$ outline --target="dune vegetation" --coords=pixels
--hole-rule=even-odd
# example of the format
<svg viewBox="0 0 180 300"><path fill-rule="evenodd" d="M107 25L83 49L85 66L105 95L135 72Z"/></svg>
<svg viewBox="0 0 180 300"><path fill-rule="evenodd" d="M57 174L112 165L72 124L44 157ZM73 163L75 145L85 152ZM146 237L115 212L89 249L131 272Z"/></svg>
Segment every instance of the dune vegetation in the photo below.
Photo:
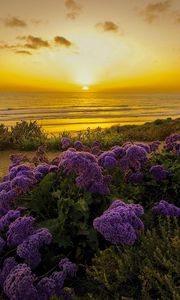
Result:
<svg viewBox="0 0 180 300"><path fill-rule="evenodd" d="M1 137L10 135L9 143L19 149L29 149L30 141L38 148L31 159L22 154L12 155L8 173L0 183L0 293L0 299L30 300L55 300L59 299L102 300L148 300L179 300L180 243L179 236L179 223L180 210L179 205L180 183L180 136L178 132L179 120L169 120L160 120L140 126L113 127L109 129L63 134L52 141L36 123L20 123L10 130L1 125ZM60 154L52 160L48 159L47 149L56 149L57 146ZM23 127L22 140L18 140L18 134ZM143 137L142 129L146 143L141 141L140 136ZM25 132L32 128L28 136ZM156 136L160 139L152 141Z"/></svg>

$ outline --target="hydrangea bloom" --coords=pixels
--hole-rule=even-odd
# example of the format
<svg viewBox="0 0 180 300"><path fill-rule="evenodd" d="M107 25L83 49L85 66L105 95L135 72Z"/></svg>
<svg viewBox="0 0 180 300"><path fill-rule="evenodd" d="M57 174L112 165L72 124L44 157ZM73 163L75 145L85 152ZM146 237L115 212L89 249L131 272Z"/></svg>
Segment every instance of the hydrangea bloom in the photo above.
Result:
<svg viewBox="0 0 180 300"><path fill-rule="evenodd" d="M175 206L176 205L171 204L164 200L162 200L158 203L156 203L152 209L154 213L161 214L165 216L176 217L180 217L180 208Z"/></svg>
<svg viewBox="0 0 180 300"><path fill-rule="evenodd" d="M142 222L139 217L143 214L143 208L139 205L132 205L125 204L122 200L118 200L113 202L111 206L103 213L103 215L95 219L93 223L94 228L104 236L106 240L107 240L114 244L133 245L139 234L139 231L144 227Z"/></svg>
<svg viewBox="0 0 180 300"><path fill-rule="evenodd" d="M9 274L12 269L16 266L17 266L17 263L14 257L9 257L5 259L3 263L3 267L1 271L0 269L0 286L2 287L6 278Z"/></svg>
<svg viewBox="0 0 180 300"><path fill-rule="evenodd" d="M154 165L156 166L152 166L150 169L150 172L152 176L153 176L155 180L160 181L166 179L168 177L169 173L170 172L166 171L162 165Z"/></svg>
<svg viewBox="0 0 180 300"><path fill-rule="evenodd" d="M6 278L4 282L4 287L3 285L4 292L9 299L18 300L38 300L38 296L37 291L33 284L36 278L35 277L32 273L30 268L25 264L19 264L13 268L10 272Z"/></svg>
<svg viewBox="0 0 180 300"><path fill-rule="evenodd" d="M30 266L33 269L38 266L38 265L41 261L41 255L39 249L45 244L50 244L52 240L52 236L48 229L44 228L42 228L37 230L32 234L22 241L22 242L17 248L17 253L20 257L24 259L25 263Z"/></svg>
<svg viewBox="0 0 180 300"><path fill-rule="evenodd" d="M24 216L26 217L20 217L10 224L9 229L7 233L7 244L10 246L17 246L23 242L27 237L33 233L33 224L35 220L33 217L28 217Z"/></svg>

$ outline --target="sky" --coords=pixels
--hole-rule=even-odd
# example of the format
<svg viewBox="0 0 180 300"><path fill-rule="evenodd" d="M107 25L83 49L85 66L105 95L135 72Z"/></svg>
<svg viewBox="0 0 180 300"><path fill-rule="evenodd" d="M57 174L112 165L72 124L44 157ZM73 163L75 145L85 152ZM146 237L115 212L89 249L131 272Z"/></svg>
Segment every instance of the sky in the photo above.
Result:
<svg viewBox="0 0 180 300"><path fill-rule="evenodd" d="M89 87L89 91L176 91L180 91L180 0L174 0L85 0L0 0L0 91L86 91Z"/></svg>

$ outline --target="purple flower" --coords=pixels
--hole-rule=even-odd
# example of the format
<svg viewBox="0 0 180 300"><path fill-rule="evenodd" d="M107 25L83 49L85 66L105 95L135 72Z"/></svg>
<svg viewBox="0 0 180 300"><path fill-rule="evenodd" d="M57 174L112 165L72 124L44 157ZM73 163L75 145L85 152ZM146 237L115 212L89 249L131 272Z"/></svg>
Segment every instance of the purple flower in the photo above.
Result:
<svg viewBox="0 0 180 300"><path fill-rule="evenodd" d="M12 247L17 246L23 242L27 237L33 233L33 224L35 220L33 217L28 217L24 216L26 217L20 217L10 224L9 229L7 233L7 244Z"/></svg>
<svg viewBox="0 0 180 300"><path fill-rule="evenodd" d="M100 156L98 155L102 154L102 152L99 147L100 146L95 146L91 148L91 153L94 155Z"/></svg>
<svg viewBox="0 0 180 300"><path fill-rule="evenodd" d="M136 145L133 145L129 147L126 151L126 156L130 161L134 161L145 162L147 159L147 153L145 149L141 147Z"/></svg>
<svg viewBox="0 0 180 300"><path fill-rule="evenodd" d="M17 189L21 192L27 192L30 187L32 187L35 182L34 179L28 177L24 175L22 175L15 177L11 182L11 187L15 189Z"/></svg>
<svg viewBox="0 0 180 300"><path fill-rule="evenodd" d="M173 143L179 141L180 141L180 135L175 133L176 134L171 134L170 136L166 138L165 142L168 143Z"/></svg>
<svg viewBox="0 0 180 300"><path fill-rule="evenodd" d="M34 173L35 178L37 181L41 181L43 177L43 174L36 170Z"/></svg>
<svg viewBox="0 0 180 300"><path fill-rule="evenodd" d="M77 265L71 262L70 262L68 258L66 258L62 259L59 263L59 267L61 270L61 267L63 271L66 275L67 276L74 277L76 274L78 269Z"/></svg>
<svg viewBox="0 0 180 300"><path fill-rule="evenodd" d="M38 266L41 261L41 255L39 249L45 244L50 244L52 240L52 236L48 229L44 228L40 228L42 229L35 230L33 234L29 236L25 239L22 242L17 248L17 253L20 257L24 259L25 263L30 266L33 269Z"/></svg>
<svg viewBox="0 0 180 300"><path fill-rule="evenodd" d="M12 269L16 266L17 266L17 262L16 262L14 257L9 257L4 260L2 271L1 269L0 271L0 286L2 287L6 278L9 274Z"/></svg>
<svg viewBox="0 0 180 300"><path fill-rule="evenodd" d="M74 148L79 151L83 149L83 145L80 141L76 141L74 144Z"/></svg>
<svg viewBox="0 0 180 300"><path fill-rule="evenodd" d="M17 210L9 210L5 215L0 218L0 231L2 231L7 227L9 226L11 222L12 222L19 217L20 217L21 213L21 209L19 208L15 209Z"/></svg>
<svg viewBox="0 0 180 300"><path fill-rule="evenodd" d="M45 278L42 278L36 286L36 287L38 294L38 300L49 300L54 294L55 296L56 290L56 284L55 280L47 277L43 277Z"/></svg>
<svg viewBox="0 0 180 300"><path fill-rule="evenodd" d="M36 288L34 286L35 277L32 273L30 268L25 264L19 264L13 268L5 279L3 288L4 292L9 299L20 300L38 300L38 296Z"/></svg>
<svg viewBox="0 0 180 300"><path fill-rule="evenodd" d="M153 176L155 180L160 181L165 179L169 176L169 172L165 170L163 166L161 165L154 165L156 166L152 166L150 169L150 172L152 176Z"/></svg>
<svg viewBox="0 0 180 300"><path fill-rule="evenodd" d="M44 175L45 175L49 172L49 168L50 168L48 164L44 163L39 165L38 165L36 169L36 170Z"/></svg>
<svg viewBox="0 0 180 300"><path fill-rule="evenodd" d="M175 217L179 217L180 215L180 208L175 206L176 205L171 204L164 200L162 200L158 203L155 203L154 207L152 208L153 212L157 214L161 214L165 216Z"/></svg>
<svg viewBox="0 0 180 300"><path fill-rule="evenodd" d="M63 152L61 157L60 160L59 168L65 171L67 174L72 173L76 174L77 178L76 179L76 183L78 187L83 188L88 191L93 193L97 193L104 194L109 193L109 190L106 182L104 176L103 176L101 167L98 165L97 160L95 156L87 152L76 152L68 150L69 151Z"/></svg>
<svg viewBox="0 0 180 300"><path fill-rule="evenodd" d="M160 141L155 141L151 143L150 146L151 152L156 152L154 151L158 150L159 147L161 143Z"/></svg>
<svg viewBox="0 0 180 300"><path fill-rule="evenodd" d="M105 168L113 168L117 166L117 162L115 154L113 151L108 151L103 153L99 156L98 161L99 165Z"/></svg>
<svg viewBox="0 0 180 300"><path fill-rule="evenodd" d="M151 153L151 149L150 145L143 143L136 143L136 145L144 149L147 153Z"/></svg>
<svg viewBox="0 0 180 300"><path fill-rule="evenodd" d="M102 215L94 220L93 224L94 228L104 236L104 238L114 244L133 245L139 234L139 231L144 228L142 221L139 218L144 212L143 208L139 205L130 205L126 204L121 200L116 200Z"/></svg>
<svg viewBox="0 0 180 300"><path fill-rule="evenodd" d="M65 137L61 139L61 140L62 149L66 149L69 148L71 144L71 140L69 138L65 138Z"/></svg>
<svg viewBox="0 0 180 300"><path fill-rule="evenodd" d="M58 166L54 165L50 165L49 172L53 172L57 173L59 169L58 170Z"/></svg>
<svg viewBox="0 0 180 300"><path fill-rule="evenodd" d="M7 192L4 190L0 192L0 216L2 216L7 213L10 208L11 205L14 200L16 199L17 195L15 191L11 190L10 190Z"/></svg>
<svg viewBox="0 0 180 300"><path fill-rule="evenodd" d="M119 159L123 157L126 153L125 149L123 147L117 146L115 146L111 148L111 150L115 155L117 159Z"/></svg>
<svg viewBox="0 0 180 300"><path fill-rule="evenodd" d="M11 182L9 181L4 181L6 182L1 182L0 185L0 192L3 191L4 191L8 192L11 188Z"/></svg>

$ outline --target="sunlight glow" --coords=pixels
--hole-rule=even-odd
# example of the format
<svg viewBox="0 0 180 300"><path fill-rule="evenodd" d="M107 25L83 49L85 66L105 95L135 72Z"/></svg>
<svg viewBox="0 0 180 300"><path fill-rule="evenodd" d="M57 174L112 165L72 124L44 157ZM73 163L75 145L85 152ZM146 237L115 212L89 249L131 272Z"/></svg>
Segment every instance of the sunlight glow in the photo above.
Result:
<svg viewBox="0 0 180 300"><path fill-rule="evenodd" d="M83 85L82 90L86 91L89 90L89 86L84 86Z"/></svg>

